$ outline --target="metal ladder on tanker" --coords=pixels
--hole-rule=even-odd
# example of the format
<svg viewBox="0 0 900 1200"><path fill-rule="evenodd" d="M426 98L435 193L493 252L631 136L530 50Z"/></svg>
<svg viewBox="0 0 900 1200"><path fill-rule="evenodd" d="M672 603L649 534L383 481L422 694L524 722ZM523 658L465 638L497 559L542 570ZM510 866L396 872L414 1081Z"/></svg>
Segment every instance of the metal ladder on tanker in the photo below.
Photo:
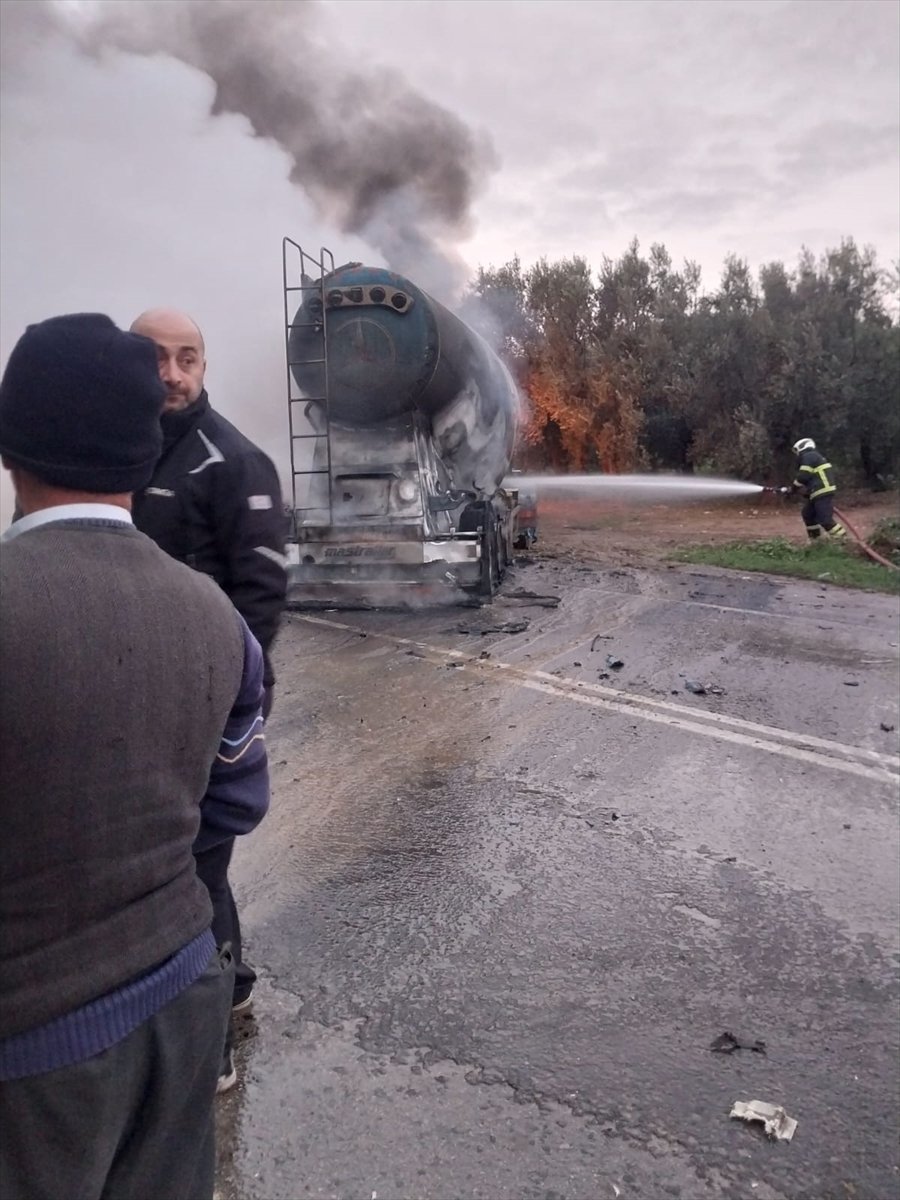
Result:
<svg viewBox="0 0 900 1200"><path fill-rule="evenodd" d="M302 513L324 512L324 504L300 504L298 500L298 480L307 480L311 493L313 477L325 475L327 479L327 499L328 525L333 524L333 489L328 391L328 364L326 326L325 277L334 272L334 258L329 250L320 248L318 260L290 238L284 237L283 242L283 277L285 344L290 445L292 510L291 515L292 535L297 538ZM294 328L314 329L320 333L321 357L292 361L291 333ZM302 394L291 370L296 366L321 366L322 395ZM313 403L321 406L325 426L322 432L296 432L301 420L306 427L312 426L306 415L298 419L295 406L299 404L306 407ZM294 321L307 296L318 292L320 320ZM310 443L313 447L309 467L297 467L298 443ZM316 467L316 447L324 440L326 467ZM317 279L311 272L318 271Z"/></svg>

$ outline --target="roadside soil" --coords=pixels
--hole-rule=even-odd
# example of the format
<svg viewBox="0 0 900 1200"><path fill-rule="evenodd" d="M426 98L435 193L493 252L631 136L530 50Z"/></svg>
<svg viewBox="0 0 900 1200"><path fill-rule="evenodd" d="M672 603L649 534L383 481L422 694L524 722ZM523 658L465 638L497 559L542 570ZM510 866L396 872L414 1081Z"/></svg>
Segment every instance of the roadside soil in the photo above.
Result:
<svg viewBox="0 0 900 1200"><path fill-rule="evenodd" d="M774 497L745 497L727 500L692 500L680 503L624 502L619 498L564 495L545 495L539 499L537 557L557 556L610 565L652 565L668 558L677 548L700 544L717 544L782 537L802 545L806 539L800 515L800 501ZM838 505L865 538L881 519L898 516L897 494L844 493Z"/></svg>

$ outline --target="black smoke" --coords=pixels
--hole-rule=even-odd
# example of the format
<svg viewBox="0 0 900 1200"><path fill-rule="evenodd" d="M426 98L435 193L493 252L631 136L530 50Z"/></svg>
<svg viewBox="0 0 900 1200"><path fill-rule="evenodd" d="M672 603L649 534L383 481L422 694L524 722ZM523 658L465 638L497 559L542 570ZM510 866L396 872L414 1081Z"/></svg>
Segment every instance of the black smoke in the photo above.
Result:
<svg viewBox="0 0 900 1200"><path fill-rule="evenodd" d="M111 49L146 56L166 54L207 74L216 86L212 113L242 113L257 136L274 140L290 156L290 179L307 193L325 219L346 233L358 235L380 252L389 266L445 293L459 283L460 262L453 247L471 232L473 200L495 160L489 143L448 110L419 94L396 72L361 65L364 52L353 62L332 44L322 7L314 0L190 0L189 4L158 0L105 0L101 3L74 5L44 0L9 0L2 4L4 67L15 71L27 49L51 29L73 40L84 53L99 57Z"/></svg>

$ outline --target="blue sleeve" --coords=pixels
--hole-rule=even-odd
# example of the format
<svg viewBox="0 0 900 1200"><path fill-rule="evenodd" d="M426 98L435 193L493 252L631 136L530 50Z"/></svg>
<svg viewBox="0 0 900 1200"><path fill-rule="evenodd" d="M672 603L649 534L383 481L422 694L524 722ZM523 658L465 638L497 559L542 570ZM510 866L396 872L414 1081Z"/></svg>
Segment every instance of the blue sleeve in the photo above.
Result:
<svg viewBox="0 0 900 1200"><path fill-rule="evenodd" d="M263 699L263 657L261 648L242 618L238 617L244 639L244 666L239 691L231 711L212 767L207 791L201 805L201 825L193 847L196 854L229 838L251 832L267 812L270 798L267 752L261 707Z"/></svg>

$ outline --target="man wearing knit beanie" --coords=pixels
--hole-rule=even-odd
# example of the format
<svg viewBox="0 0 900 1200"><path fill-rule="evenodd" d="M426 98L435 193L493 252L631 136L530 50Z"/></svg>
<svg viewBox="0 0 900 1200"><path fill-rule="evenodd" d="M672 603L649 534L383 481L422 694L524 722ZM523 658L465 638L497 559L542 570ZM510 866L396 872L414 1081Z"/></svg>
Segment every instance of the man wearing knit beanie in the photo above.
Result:
<svg viewBox="0 0 900 1200"><path fill-rule="evenodd" d="M215 1163L213 1106L232 995L233 967L228 950L216 951L208 892L196 876L193 847L218 845L254 828L268 806L268 775L262 726L263 660L259 645L218 586L165 554L131 524L131 493L147 484L162 447L160 416L165 396L153 343L98 314L76 314L30 325L13 350L0 384L0 458L11 474L20 516L0 539L0 892L0 1191L5 1200L101 1200L212 1200Z"/></svg>

